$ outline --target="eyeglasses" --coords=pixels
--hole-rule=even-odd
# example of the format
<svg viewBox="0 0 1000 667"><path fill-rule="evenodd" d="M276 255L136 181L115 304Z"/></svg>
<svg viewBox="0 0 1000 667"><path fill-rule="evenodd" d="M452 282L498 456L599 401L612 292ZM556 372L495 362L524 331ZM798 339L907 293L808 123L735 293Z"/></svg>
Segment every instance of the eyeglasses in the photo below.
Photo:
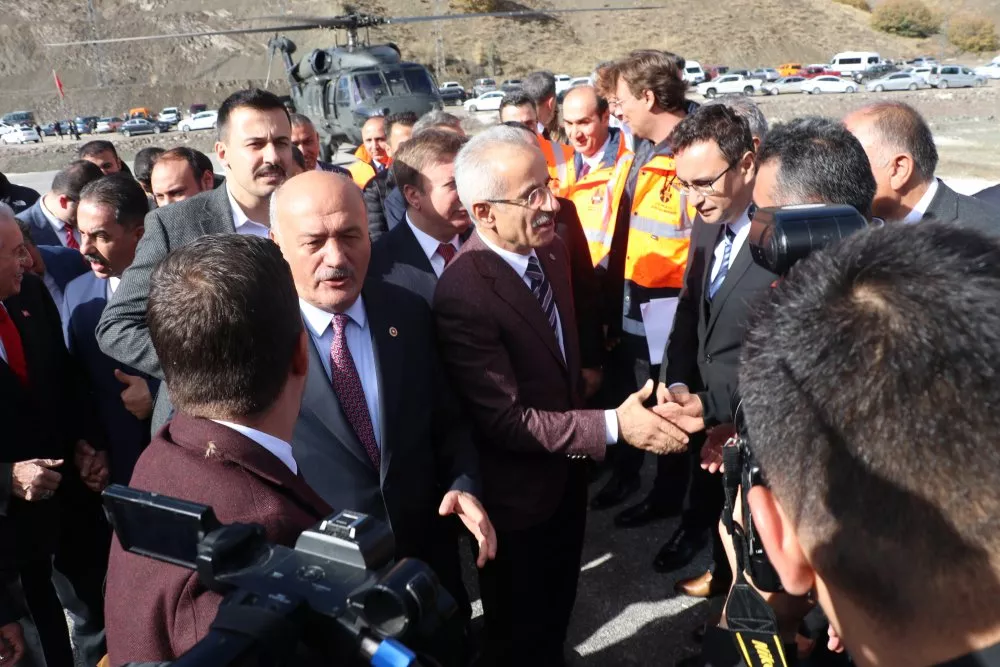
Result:
<svg viewBox="0 0 1000 667"><path fill-rule="evenodd" d="M554 193L546 186L541 186L531 191L526 198L518 199L492 199L484 200L490 203L509 204L535 209L539 209L548 203L553 203L555 198Z"/></svg>
<svg viewBox="0 0 1000 667"><path fill-rule="evenodd" d="M722 172L717 176L711 179L710 181L690 184L675 176L673 177L672 182L673 186L682 192L689 194L696 193L705 196L709 196L717 193L713 186L734 167L736 163L732 163Z"/></svg>

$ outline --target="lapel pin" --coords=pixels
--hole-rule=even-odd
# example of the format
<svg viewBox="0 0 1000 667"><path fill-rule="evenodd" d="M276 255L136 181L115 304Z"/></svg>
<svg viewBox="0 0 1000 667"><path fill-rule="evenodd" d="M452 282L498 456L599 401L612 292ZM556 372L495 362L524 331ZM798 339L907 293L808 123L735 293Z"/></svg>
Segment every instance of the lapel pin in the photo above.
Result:
<svg viewBox="0 0 1000 667"><path fill-rule="evenodd" d="M555 261L556 261L556 257L553 252L552 254L551 251L549 254L550 260Z"/></svg>
<svg viewBox="0 0 1000 667"><path fill-rule="evenodd" d="M390 327L389 329L389 333L391 337L397 337L399 332L398 331L395 327Z"/></svg>
<svg viewBox="0 0 1000 667"><path fill-rule="evenodd" d="M25 309L23 309L22 312L22 316L26 318L28 318L31 316L29 311Z"/></svg>

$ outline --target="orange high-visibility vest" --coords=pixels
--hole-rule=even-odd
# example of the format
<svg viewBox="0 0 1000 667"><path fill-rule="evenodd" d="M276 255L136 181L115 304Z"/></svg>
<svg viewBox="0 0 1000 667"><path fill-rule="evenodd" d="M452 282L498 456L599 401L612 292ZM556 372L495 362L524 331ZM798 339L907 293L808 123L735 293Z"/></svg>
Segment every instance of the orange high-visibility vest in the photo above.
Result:
<svg viewBox="0 0 1000 667"><path fill-rule="evenodd" d="M574 151L571 146L551 141L539 136L538 138L539 144L546 161L550 178L549 187L557 196L564 196L575 180Z"/></svg>
<svg viewBox="0 0 1000 667"><path fill-rule="evenodd" d="M583 178L577 177L576 181L566 189L565 197L573 201L586 236L593 264L597 265L606 253L604 246L604 219L608 189L608 184L615 172L618 161L629 152L621 133L614 133L607 150L598 167L589 171Z"/></svg>
<svg viewBox="0 0 1000 667"><path fill-rule="evenodd" d="M346 167L352 178L359 188L364 188L367 184L376 174L375 168L368 162L356 161Z"/></svg>

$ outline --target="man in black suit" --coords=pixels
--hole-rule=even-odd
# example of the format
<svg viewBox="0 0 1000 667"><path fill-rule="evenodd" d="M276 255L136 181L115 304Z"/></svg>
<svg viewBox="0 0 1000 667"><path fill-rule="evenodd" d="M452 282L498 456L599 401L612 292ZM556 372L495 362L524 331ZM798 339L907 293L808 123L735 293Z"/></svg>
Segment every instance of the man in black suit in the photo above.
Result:
<svg viewBox="0 0 1000 667"><path fill-rule="evenodd" d="M79 556L80 541L93 537L90 511L99 507L99 497L84 486L98 491L108 480L104 456L84 455L84 449L92 453L84 438L99 446L79 380L65 347L58 312L40 279L27 272L32 262L12 211L4 205L0 209L0 396L0 422L5 426L0 451L0 544L0 572L19 574L26 604L37 628L46 663L50 667L71 667L73 662L65 616L52 581L53 563L75 585L83 583L90 560ZM92 604L101 592L81 587L78 594Z"/></svg>
<svg viewBox="0 0 1000 667"><path fill-rule="evenodd" d="M939 157L929 126L915 109L902 102L881 102L863 108L848 115L843 122L862 144L868 157L878 187L872 208L873 215L889 222L913 224L927 219L950 223L958 222L1000 237L1000 210L983 200L957 193L934 176Z"/></svg>
<svg viewBox="0 0 1000 667"><path fill-rule="evenodd" d="M98 167L85 160L78 160L71 163L57 173L53 180L52 187L29 208L18 214L17 218L30 224L33 242L38 245L63 246L79 250L79 232L75 229L76 221L76 208L80 192L85 185L102 177L102 172Z"/></svg>
<svg viewBox="0 0 1000 667"><path fill-rule="evenodd" d="M289 115L278 96L262 90L250 89L238 91L225 100L219 110L216 152L226 171L225 186L149 213L144 224L144 235L137 248L135 258L106 307L97 328L97 336L101 349L110 357L148 375L162 379L162 370L150 339L146 319L146 309L150 275L163 258L174 248L184 245L206 234L223 233L249 234L264 237L268 234L269 196L285 178L292 165ZM167 387L161 384L156 400L152 423L154 432L168 420L171 410Z"/></svg>
<svg viewBox="0 0 1000 667"><path fill-rule="evenodd" d="M370 237L373 242L402 223L405 217L406 201L396 180L396 172L388 167L378 172L363 188L365 203L368 215ZM413 133L413 129L418 119L412 111L388 115L385 119L386 149L389 158L394 161L396 153L404 142L409 140Z"/></svg>
<svg viewBox="0 0 1000 667"><path fill-rule="evenodd" d="M397 557L420 557L434 569L468 616L471 610L461 579L454 528L444 517L457 514L478 542L480 567L497 552L493 528L479 500L478 462L468 425L446 379L438 356L430 308L420 296L377 279L365 280L370 254L363 199L354 183L337 175L312 171L295 177L277 191L272 202L272 235L292 269L302 314L310 335L308 378L291 448L309 484L331 507L356 509L387 521L394 533Z"/></svg>

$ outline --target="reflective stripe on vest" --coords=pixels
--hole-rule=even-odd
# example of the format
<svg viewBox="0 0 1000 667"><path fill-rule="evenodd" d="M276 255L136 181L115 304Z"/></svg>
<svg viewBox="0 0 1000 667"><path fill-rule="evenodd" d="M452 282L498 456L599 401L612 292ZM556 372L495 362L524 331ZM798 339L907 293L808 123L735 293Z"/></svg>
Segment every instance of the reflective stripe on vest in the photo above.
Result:
<svg viewBox="0 0 1000 667"><path fill-rule="evenodd" d="M538 136L539 145L545 158L550 178L550 189L559 196L565 196L569 187L575 182L575 171L573 162L574 152L571 146L547 140L543 137Z"/></svg>
<svg viewBox="0 0 1000 667"><path fill-rule="evenodd" d="M375 168L367 162L357 161L345 167L350 173L354 181L362 190L376 174Z"/></svg>
<svg viewBox="0 0 1000 667"><path fill-rule="evenodd" d="M604 212L608 189L608 183L615 171L614 166L608 166L589 172L586 176L569 187L565 197L573 201L580 219L585 235L587 239L592 261L595 266L599 263L606 253L604 249L605 230L604 221Z"/></svg>

